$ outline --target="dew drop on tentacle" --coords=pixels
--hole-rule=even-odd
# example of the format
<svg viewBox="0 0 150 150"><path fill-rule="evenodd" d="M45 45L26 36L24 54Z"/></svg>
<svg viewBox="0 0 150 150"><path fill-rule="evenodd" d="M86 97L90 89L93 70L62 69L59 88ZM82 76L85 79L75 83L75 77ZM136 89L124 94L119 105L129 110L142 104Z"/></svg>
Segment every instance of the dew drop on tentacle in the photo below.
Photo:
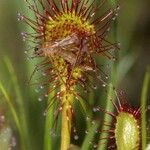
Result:
<svg viewBox="0 0 150 150"><path fill-rule="evenodd" d="M42 74L45 78L46 74L45 71L44 73L43 71Z"/></svg>
<svg viewBox="0 0 150 150"><path fill-rule="evenodd" d="M92 123L93 125L96 124L95 120L93 120Z"/></svg>
<svg viewBox="0 0 150 150"><path fill-rule="evenodd" d="M84 93L88 93L88 92L85 88Z"/></svg>
<svg viewBox="0 0 150 150"><path fill-rule="evenodd" d="M43 87L45 86L41 85L39 87L41 90L45 88Z"/></svg>
<svg viewBox="0 0 150 150"><path fill-rule="evenodd" d="M89 16L94 17L96 13L94 12Z"/></svg>
<svg viewBox="0 0 150 150"><path fill-rule="evenodd" d="M98 86L94 85L91 87L95 90L98 88L96 87Z"/></svg>
<svg viewBox="0 0 150 150"><path fill-rule="evenodd" d="M47 93L43 95L46 96L44 97L48 98L48 94Z"/></svg>
<svg viewBox="0 0 150 150"><path fill-rule="evenodd" d="M56 132L56 131L53 130L55 129L50 129L50 136L53 137L57 137L58 136Z"/></svg>
<svg viewBox="0 0 150 150"><path fill-rule="evenodd" d="M99 146L96 144L94 144L93 147L95 149Z"/></svg>
<svg viewBox="0 0 150 150"><path fill-rule="evenodd" d="M79 139L79 136L78 135L74 135L74 139L77 140Z"/></svg>
<svg viewBox="0 0 150 150"><path fill-rule="evenodd" d="M93 112L97 112L97 108L95 106L93 109Z"/></svg>
<svg viewBox="0 0 150 150"><path fill-rule="evenodd" d="M88 134L90 132L87 130L85 130L85 134Z"/></svg>
<svg viewBox="0 0 150 150"><path fill-rule="evenodd" d="M86 121L91 121L91 119L88 115L86 118Z"/></svg>
<svg viewBox="0 0 150 150"><path fill-rule="evenodd" d="M28 37L27 34L28 33L22 32L21 31L21 36L23 41L26 41L27 37Z"/></svg>
<svg viewBox="0 0 150 150"><path fill-rule="evenodd" d="M40 102L44 100L44 97L39 97L38 100Z"/></svg>
<svg viewBox="0 0 150 150"><path fill-rule="evenodd" d="M108 85L106 84L102 84L103 87L106 87Z"/></svg>
<svg viewBox="0 0 150 150"><path fill-rule="evenodd" d="M22 15L20 15L22 14L18 12L17 15L17 20L20 21L24 20L24 16Z"/></svg>
<svg viewBox="0 0 150 150"><path fill-rule="evenodd" d="M46 116L48 112L46 109L43 113L43 116Z"/></svg>
<svg viewBox="0 0 150 150"><path fill-rule="evenodd" d="M92 141L89 141L89 144L92 145L93 145Z"/></svg>
<svg viewBox="0 0 150 150"><path fill-rule="evenodd" d="M117 46L120 47L121 45L120 41L119 43L118 41Z"/></svg>
<svg viewBox="0 0 150 150"><path fill-rule="evenodd" d="M95 133L99 133L99 131L97 130L95 130Z"/></svg>
<svg viewBox="0 0 150 150"><path fill-rule="evenodd" d="M28 55L28 51L26 50L25 49L24 54Z"/></svg>

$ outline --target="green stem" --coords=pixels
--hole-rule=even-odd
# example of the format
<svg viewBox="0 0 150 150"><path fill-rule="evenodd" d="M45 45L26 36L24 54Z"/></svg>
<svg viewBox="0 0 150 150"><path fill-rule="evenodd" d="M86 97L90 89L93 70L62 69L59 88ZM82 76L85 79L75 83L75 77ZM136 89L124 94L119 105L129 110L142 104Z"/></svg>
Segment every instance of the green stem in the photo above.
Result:
<svg viewBox="0 0 150 150"><path fill-rule="evenodd" d="M112 103L110 99L113 99L113 94L114 96L113 92L114 93L112 84L109 84L108 89L108 91L106 107L105 109L111 111L109 112L113 112L113 107ZM101 139L99 142L99 145L98 150L106 150L106 147L107 143L103 144L101 144ZM104 117L104 121L109 122L111 122L112 118L107 114L105 114ZM105 137L108 137L108 133L103 132L100 137L100 139ZM103 125L102 127L102 131L105 130L109 130L110 127L108 126Z"/></svg>
<svg viewBox="0 0 150 150"><path fill-rule="evenodd" d="M70 116L68 119L68 114L67 114L69 109L67 108L69 108L68 99L66 100L65 96L64 99L62 99L66 101L63 106L62 113L62 118L61 133L61 150L67 150L70 144L70 136L71 126L71 122L72 118Z"/></svg>
<svg viewBox="0 0 150 150"><path fill-rule="evenodd" d="M49 130L52 129L53 125L54 117L54 107L56 106L52 105L48 110L46 114L45 124L45 128L44 141L44 150L52 150L53 149L52 146L53 145L52 142L52 138L51 138ZM55 94L55 91L51 93L49 97L48 102L49 103L51 99Z"/></svg>
<svg viewBox="0 0 150 150"><path fill-rule="evenodd" d="M85 138L81 148L81 150L89 150L91 146L91 142L93 139L95 135L95 131L97 131L99 126L99 122L95 122L93 125L88 128L89 130L88 129L89 132Z"/></svg>
<svg viewBox="0 0 150 150"><path fill-rule="evenodd" d="M146 123L146 114L147 100L148 90L150 82L150 71L148 70L145 75L144 81L143 84L142 92L141 97L141 106L142 112L141 116L142 122L141 121L142 131L142 149L144 150L146 147L146 141L147 143L146 138L147 138Z"/></svg>

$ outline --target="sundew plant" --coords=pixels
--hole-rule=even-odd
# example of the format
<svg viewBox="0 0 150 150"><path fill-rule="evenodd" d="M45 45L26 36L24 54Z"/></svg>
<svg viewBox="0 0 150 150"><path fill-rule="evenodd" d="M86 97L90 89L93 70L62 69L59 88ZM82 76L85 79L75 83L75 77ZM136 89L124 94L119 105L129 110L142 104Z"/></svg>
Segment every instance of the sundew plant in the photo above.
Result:
<svg viewBox="0 0 150 150"><path fill-rule="evenodd" d="M149 97L150 90L149 45L150 36L148 33L148 4L147 0L141 1L90 0L29 0L19 1L15 0L13 1L0 1L0 15L1 19L0 26L0 99L0 149L5 150L103 150L149 150L150 140L149 141L150 119L149 112L150 108Z"/></svg>

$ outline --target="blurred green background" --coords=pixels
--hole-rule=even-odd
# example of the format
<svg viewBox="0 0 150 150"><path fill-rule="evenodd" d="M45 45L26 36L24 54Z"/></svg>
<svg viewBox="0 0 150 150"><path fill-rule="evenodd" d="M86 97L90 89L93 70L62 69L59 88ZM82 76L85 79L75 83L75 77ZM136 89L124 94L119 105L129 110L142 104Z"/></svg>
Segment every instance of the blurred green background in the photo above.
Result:
<svg viewBox="0 0 150 150"><path fill-rule="evenodd" d="M26 140L25 142L23 138L24 143L28 142L29 147L25 149L39 150L43 150L44 136L44 124L45 118L43 115L44 110L46 107L46 102L39 102L38 98L40 94L35 92L35 87L27 85L27 82L33 70L33 68L37 61L32 60L28 60L24 52L27 46L25 42L23 42L20 33L24 31L30 30L26 25L17 21L17 12L23 12L29 16L33 16L28 11L23 0L0 0L0 80L5 89L8 96L8 104L6 101L6 96L4 96L4 92L0 92L0 116L5 116L6 119L3 123L0 118L0 127L1 129L1 124L5 127L7 127L13 131L8 132L11 137L7 136L10 140L10 143L13 143L16 139L16 145L13 149L23 149L20 145L22 139L19 136L21 131ZM120 10L117 19L113 25L113 29L110 34L113 36L112 41L117 41L121 43L120 48L119 55L117 63L117 70L114 78L118 85L117 88L123 89L131 103L139 106L144 75L147 67L150 65L150 15L149 11L150 1L148 0L122 0L119 2L120 6ZM105 103L101 95L107 95L100 86L97 90L90 94L90 101L91 105ZM12 117L12 112L10 102L15 108L18 116L22 123L21 129L19 132L17 127L14 124L14 120ZM81 120L78 119L82 125L82 119L83 118L79 117ZM150 99L150 93L147 98ZM59 140L59 136L55 138ZM107 61L102 63L107 64ZM105 71L109 70L107 67ZM109 63L111 63L108 59ZM30 140L28 139L30 136Z"/></svg>

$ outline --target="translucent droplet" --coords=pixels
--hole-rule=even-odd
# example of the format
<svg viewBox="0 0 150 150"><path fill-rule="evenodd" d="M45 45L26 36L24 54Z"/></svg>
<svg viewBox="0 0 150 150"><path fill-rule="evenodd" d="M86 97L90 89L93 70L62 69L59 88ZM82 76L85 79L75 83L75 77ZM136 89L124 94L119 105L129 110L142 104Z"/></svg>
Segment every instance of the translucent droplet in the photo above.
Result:
<svg viewBox="0 0 150 150"><path fill-rule="evenodd" d="M94 12L89 16L93 17L95 14L95 12Z"/></svg>
<svg viewBox="0 0 150 150"><path fill-rule="evenodd" d="M41 85L40 88L41 89L43 89L45 87Z"/></svg>
<svg viewBox="0 0 150 150"><path fill-rule="evenodd" d="M86 120L89 121L90 119L90 117L86 117Z"/></svg>
<svg viewBox="0 0 150 150"><path fill-rule="evenodd" d="M118 16L118 13L116 13L115 16Z"/></svg>
<svg viewBox="0 0 150 150"><path fill-rule="evenodd" d="M45 94L45 97L48 97L48 94Z"/></svg>
<svg viewBox="0 0 150 150"><path fill-rule="evenodd" d="M92 145L92 143L93 142L89 141L89 144Z"/></svg>
<svg viewBox="0 0 150 150"><path fill-rule="evenodd" d="M52 137L56 137L58 135L53 131L51 131L50 134Z"/></svg>
<svg viewBox="0 0 150 150"><path fill-rule="evenodd" d="M42 102L40 101L44 100L40 97L38 99L38 101Z"/></svg>
<svg viewBox="0 0 150 150"><path fill-rule="evenodd" d="M59 110L60 112L62 109L62 107L60 107Z"/></svg>
<svg viewBox="0 0 150 150"><path fill-rule="evenodd" d="M88 134L88 130L86 130L85 133Z"/></svg>
<svg viewBox="0 0 150 150"><path fill-rule="evenodd" d="M46 76L46 73L44 72L41 73L43 74L41 75Z"/></svg>
<svg viewBox="0 0 150 150"><path fill-rule="evenodd" d="M26 55L28 53L26 49L24 52Z"/></svg>
<svg viewBox="0 0 150 150"><path fill-rule="evenodd" d="M103 87L106 87L106 84L102 84Z"/></svg>
<svg viewBox="0 0 150 150"><path fill-rule="evenodd" d="M56 132L55 134L54 130L50 130L50 135L54 137L56 136Z"/></svg>
<svg viewBox="0 0 150 150"><path fill-rule="evenodd" d="M115 9L120 10L120 6L119 6Z"/></svg>
<svg viewBox="0 0 150 150"><path fill-rule="evenodd" d="M0 117L0 122L4 122L5 121L5 117L6 116L2 115Z"/></svg>
<svg viewBox="0 0 150 150"><path fill-rule="evenodd" d="M97 87L98 86L93 85L93 89L95 89L96 91Z"/></svg>
<svg viewBox="0 0 150 150"><path fill-rule="evenodd" d="M17 20L20 21L24 19L24 17L19 13L17 13Z"/></svg>
<svg viewBox="0 0 150 150"><path fill-rule="evenodd" d="M95 144L94 143L93 148L97 148L97 144Z"/></svg>
<svg viewBox="0 0 150 150"><path fill-rule="evenodd" d="M105 76L105 79L108 79L108 76Z"/></svg>
<svg viewBox="0 0 150 150"><path fill-rule="evenodd" d="M108 28L107 31L108 33L110 30L110 28Z"/></svg>
<svg viewBox="0 0 150 150"><path fill-rule="evenodd" d="M96 72L96 69L93 69L93 72Z"/></svg>
<svg viewBox="0 0 150 150"><path fill-rule="evenodd" d="M112 60L115 61L116 61L116 57L113 57Z"/></svg>
<svg viewBox="0 0 150 150"><path fill-rule="evenodd" d="M113 17L112 20L116 20L116 17Z"/></svg>
<svg viewBox="0 0 150 150"><path fill-rule="evenodd" d="M95 133L98 133L98 130L95 130Z"/></svg>
<svg viewBox="0 0 150 150"><path fill-rule="evenodd" d="M95 124L95 121L92 121L92 124Z"/></svg>
<svg viewBox="0 0 150 150"><path fill-rule="evenodd" d="M47 111L44 111L43 115L46 116L47 115Z"/></svg>
<svg viewBox="0 0 150 150"><path fill-rule="evenodd" d="M119 42L116 44L119 46L121 46L121 43Z"/></svg>
<svg viewBox="0 0 150 150"><path fill-rule="evenodd" d="M79 138L78 134L77 136L76 134L74 137L75 140L78 140Z"/></svg>
<svg viewBox="0 0 150 150"><path fill-rule="evenodd" d="M97 112L97 108L95 106L93 109L93 112Z"/></svg>

